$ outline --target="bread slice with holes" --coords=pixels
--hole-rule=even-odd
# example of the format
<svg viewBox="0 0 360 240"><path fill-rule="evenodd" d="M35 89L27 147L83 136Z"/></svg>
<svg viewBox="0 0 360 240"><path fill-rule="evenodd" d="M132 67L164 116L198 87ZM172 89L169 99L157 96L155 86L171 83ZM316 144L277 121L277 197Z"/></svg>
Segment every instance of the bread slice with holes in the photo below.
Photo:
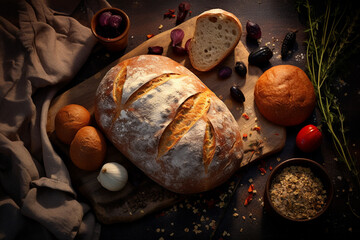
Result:
<svg viewBox="0 0 360 240"><path fill-rule="evenodd" d="M198 16L195 25L194 35L190 43L188 52L191 64L194 68L200 71L206 71L210 70L216 66L233 51L240 40L242 33L242 27L238 18L232 13L219 9L214 9L207 11Z"/></svg>
<svg viewBox="0 0 360 240"><path fill-rule="evenodd" d="M95 103L95 118L98 124L107 137L124 155L147 175L156 182L169 190L179 193L196 193L209 190L225 182L240 166L242 155L242 143L239 127L233 116L224 103L189 70L180 64L165 56L147 55L141 55L121 62L108 71L98 86Z"/></svg>

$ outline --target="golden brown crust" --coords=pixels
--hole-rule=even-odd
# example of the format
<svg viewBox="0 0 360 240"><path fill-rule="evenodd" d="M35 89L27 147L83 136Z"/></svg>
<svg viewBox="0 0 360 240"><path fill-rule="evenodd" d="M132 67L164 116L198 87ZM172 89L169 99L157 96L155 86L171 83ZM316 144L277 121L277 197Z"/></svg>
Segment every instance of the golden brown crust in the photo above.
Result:
<svg viewBox="0 0 360 240"><path fill-rule="evenodd" d="M164 56L143 55L123 61L110 70L101 82L96 93L95 114L96 121L110 141L131 161L153 180L171 191L182 193L193 193L206 191L219 185L228 179L240 166L242 155L242 144L240 132L237 123L224 103L212 92L190 71L178 63ZM122 70L126 66L126 78L122 91L121 100L115 101L112 93L117 73ZM122 106L118 107L117 102L121 102Z"/></svg>
<svg viewBox="0 0 360 240"><path fill-rule="evenodd" d="M62 142L66 144L70 144L78 130L84 126L89 125L90 121L90 114L87 109L80 105L74 104L70 104L65 106L59 110L55 117L55 132L58 139Z"/></svg>
<svg viewBox="0 0 360 240"><path fill-rule="evenodd" d="M314 109L316 102L314 89L312 84L304 71L295 66L289 65L278 65L280 66L275 66L269 69L262 74L256 83L254 92L256 104L261 114L270 121L279 125L288 126L292 126L300 124L310 116Z"/></svg>
<svg viewBox="0 0 360 240"><path fill-rule="evenodd" d="M78 131L75 136L70 146L70 158L74 164L79 168L83 170L89 171L93 171L97 169L101 166L104 161L106 152L106 148L107 148L105 139L101 132L97 129L91 126L85 126Z"/></svg>
<svg viewBox="0 0 360 240"><path fill-rule="evenodd" d="M208 95L209 90L202 92L198 93L190 97L178 108L177 112L172 121L168 125L163 132L160 139L158 147L158 154L157 159L158 159L167 153L191 128L195 123L207 113L210 106L210 99Z"/></svg>

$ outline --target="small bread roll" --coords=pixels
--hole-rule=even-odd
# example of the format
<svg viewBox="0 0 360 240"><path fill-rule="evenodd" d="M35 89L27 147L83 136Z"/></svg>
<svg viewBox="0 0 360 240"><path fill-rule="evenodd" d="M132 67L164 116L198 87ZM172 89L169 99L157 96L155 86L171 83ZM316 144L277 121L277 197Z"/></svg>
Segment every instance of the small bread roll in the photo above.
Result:
<svg viewBox="0 0 360 240"><path fill-rule="evenodd" d="M255 102L261 114L270 121L276 124L286 126L292 126L300 124L308 118L313 112L316 102L314 89L312 84L305 72L301 69L295 66L289 65L278 65L280 66L275 66L269 69L262 74L256 83L254 92Z"/></svg>
<svg viewBox="0 0 360 240"><path fill-rule="evenodd" d="M55 118L55 132L58 139L62 142L66 144L70 144L78 130L85 126L89 125L90 121L90 114L87 109L80 105L75 104L71 104L65 106L58 111Z"/></svg>
<svg viewBox="0 0 360 240"><path fill-rule="evenodd" d="M97 129L91 126L85 126L78 131L75 136L70 146L70 158L74 164L74 165L83 170L91 171L96 170L101 166L104 161L106 153L106 148L107 148L105 139L102 133Z"/></svg>

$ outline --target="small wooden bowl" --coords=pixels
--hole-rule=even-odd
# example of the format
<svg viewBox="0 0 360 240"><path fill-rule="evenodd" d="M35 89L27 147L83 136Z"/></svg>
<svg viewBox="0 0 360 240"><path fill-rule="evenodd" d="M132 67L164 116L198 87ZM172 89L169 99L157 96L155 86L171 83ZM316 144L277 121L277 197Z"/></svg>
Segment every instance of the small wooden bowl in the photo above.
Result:
<svg viewBox="0 0 360 240"><path fill-rule="evenodd" d="M126 48L126 47L128 43L128 37L130 26L130 20L128 16L125 12L120 9L112 7L108 8L106 8L102 9L96 13L93 17L91 21L91 28L92 32L97 39L110 51L120 51ZM112 38L108 38L100 35L98 31L99 23L98 19L102 13L107 11L109 11L113 14L116 14L121 16L122 17L123 25L121 34L116 37Z"/></svg>
<svg viewBox="0 0 360 240"><path fill-rule="evenodd" d="M303 158L292 158L294 159L289 159L281 163L273 169L267 180L265 188L265 194L264 198L265 202L267 208L271 210L271 212L280 217L286 220L296 222L308 222L317 219L324 214L332 202L333 196L334 191L332 182L329 176L326 172L324 168L318 163L312 160ZM280 212L274 205L271 200L270 195L270 191L272 183L276 176L282 172L285 168L292 166L298 166L310 168L316 178L317 177L322 182L323 186L326 191L327 196L325 204L319 212L315 215L310 218L302 219L298 219L287 216Z"/></svg>

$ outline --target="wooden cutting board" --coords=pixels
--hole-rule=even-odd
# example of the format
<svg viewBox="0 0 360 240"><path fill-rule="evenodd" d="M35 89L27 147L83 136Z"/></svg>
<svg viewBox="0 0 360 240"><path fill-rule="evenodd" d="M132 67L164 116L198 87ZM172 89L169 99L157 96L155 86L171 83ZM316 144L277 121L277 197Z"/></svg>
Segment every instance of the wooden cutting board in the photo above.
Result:
<svg viewBox="0 0 360 240"><path fill-rule="evenodd" d="M93 76L54 99L50 107L48 114L47 132L54 146L62 153L69 170L74 187L85 197L89 200L100 222L104 223L129 222L140 218L156 210L169 206L179 200L182 196L171 192L161 187L147 177L109 143L106 162L115 161L121 163L128 169L129 177L128 183L124 189L118 192L110 192L101 187L96 178L99 172L87 172L77 169L68 158L69 147L59 142L56 138L54 132L54 118L59 109L68 104L80 104L89 110L93 116L95 92L100 81L108 70L122 60L135 56L147 53L150 46L161 46L165 49L163 54L180 63L195 73L219 98L223 100L234 116L238 123L243 134L247 134L248 137L243 139L244 143L244 158L240 167L242 167L265 156L279 151L284 147L286 136L285 128L272 124L262 117L255 106L253 94L255 83L263 71L257 67L248 65L248 51L240 41L233 54L227 57L217 68L205 73L193 69L187 56L175 56L170 45L170 29L153 37L142 44ZM245 78L240 77L234 70L231 77L224 80L218 78L217 74L219 67L224 66L234 67L236 61L243 61L248 67L248 72ZM185 34L183 44L192 37L196 17L193 18L176 27L184 30ZM234 85L239 85L247 100L242 104L233 100L230 95L230 87ZM244 118L243 113L247 113L248 119ZM257 125L261 130L254 130Z"/></svg>

